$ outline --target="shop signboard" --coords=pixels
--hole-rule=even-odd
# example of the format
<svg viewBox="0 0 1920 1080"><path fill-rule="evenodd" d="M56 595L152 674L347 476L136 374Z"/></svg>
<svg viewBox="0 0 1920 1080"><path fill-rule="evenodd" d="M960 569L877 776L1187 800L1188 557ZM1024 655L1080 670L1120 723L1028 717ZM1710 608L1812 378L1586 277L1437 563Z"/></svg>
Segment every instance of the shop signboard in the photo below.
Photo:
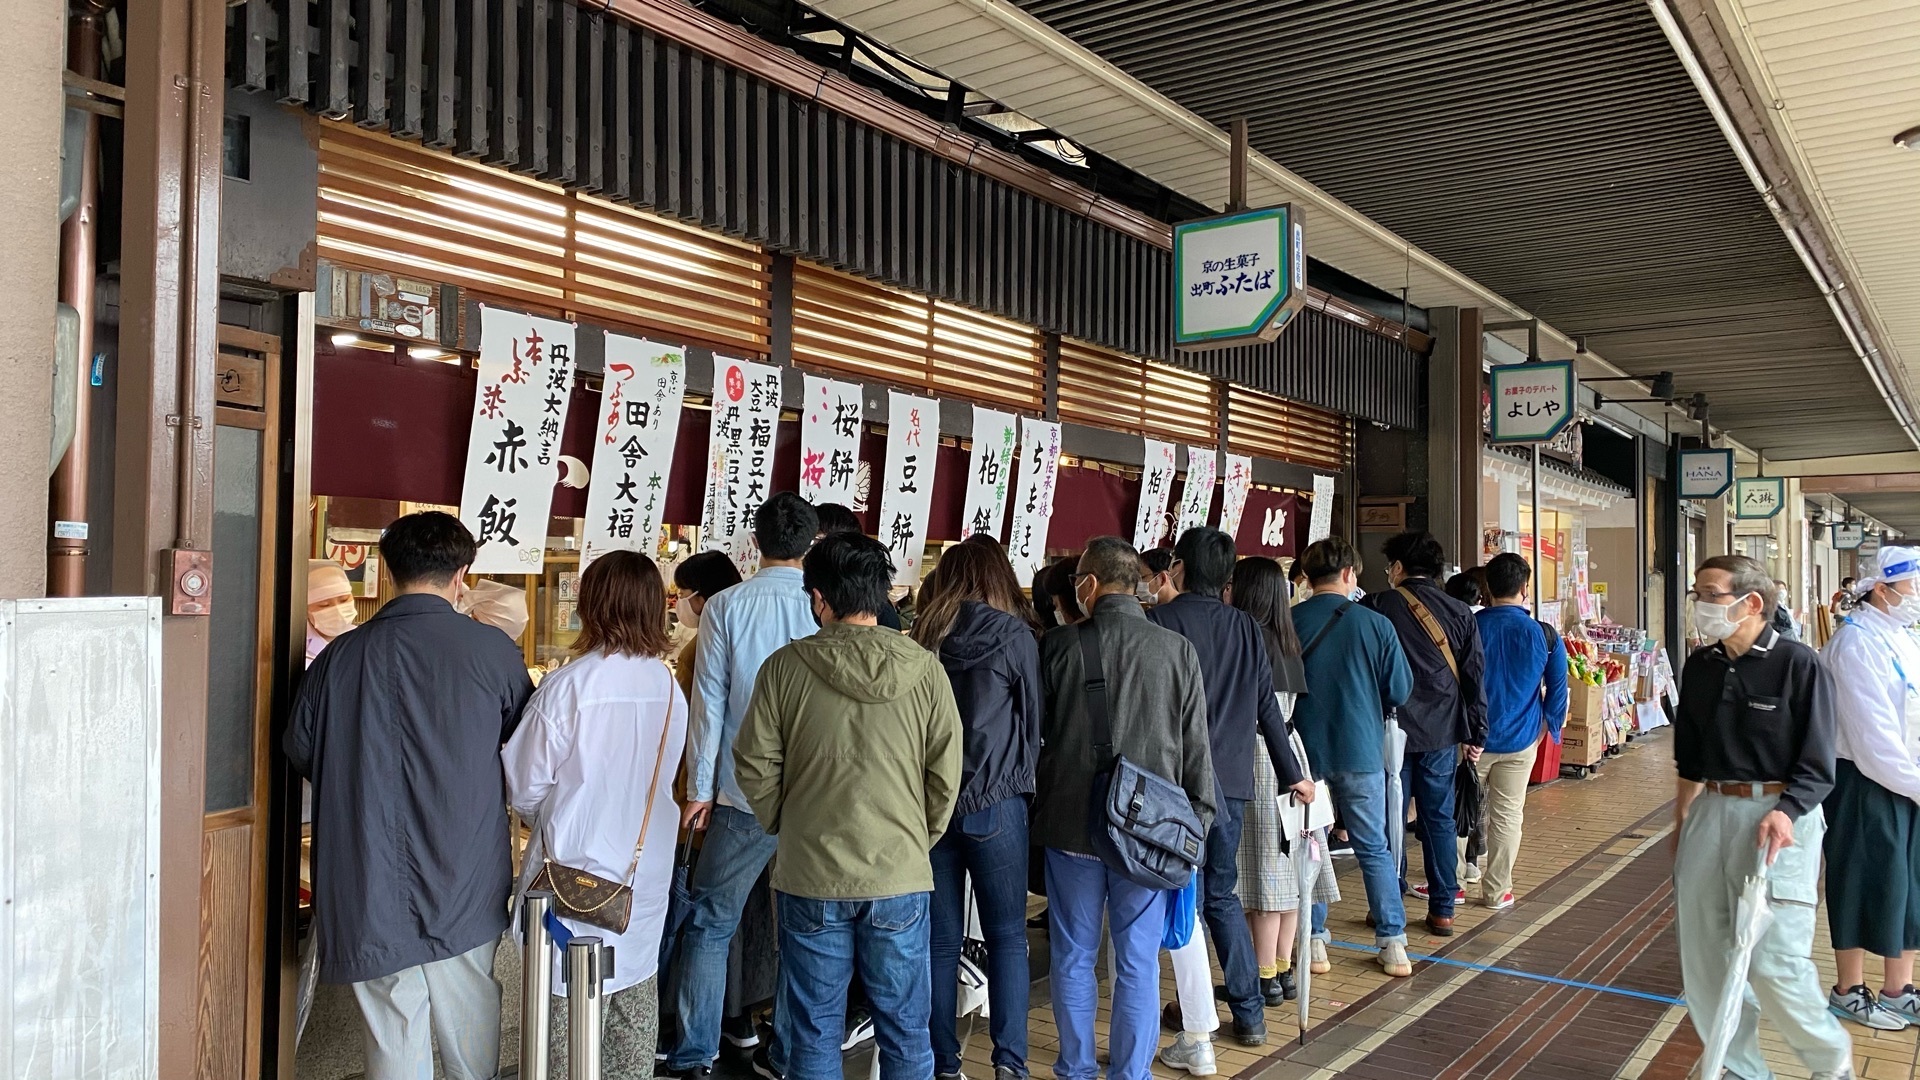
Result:
<svg viewBox="0 0 1920 1080"><path fill-rule="evenodd" d="M1735 487L1735 517L1745 519L1769 519L1778 515L1784 508L1786 495L1784 477L1738 478Z"/></svg>
<svg viewBox="0 0 1920 1080"><path fill-rule="evenodd" d="M1833 547L1838 550L1857 550L1861 548L1866 537L1866 528L1864 524L1854 523L1835 523L1833 527Z"/></svg>
<svg viewBox="0 0 1920 1080"><path fill-rule="evenodd" d="M1008 553L1018 580L1025 584L1045 564L1047 543L1058 483L1061 446L1061 425L1054 422L1022 418L1020 422L1021 443L1019 473L1011 528L1008 538Z"/></svg>
<svg viewBox="0 0 1920 1080"><path fill-rule="evenodd" d="M1683 500L1710 499L1720 498L1734 483L1734 457L1732 449L1696 449L1680 451L1678 497Z"/></svg>
<svg viewBox="0 0 1920 1080"><path fill-rule="evenodd" d="M1489 393L1491 401L1491 441L1498 443L1551 443L1577 415L1577 381L1571 361L1535 361L1521 364L1494 366L1489 373Z"/></svg>
<svg viewBox="0 0 1920 1080"><path fill-rule="evenodd" d="M1187 449L1187 472L1175 531L1171 538L1174 542L1190 528L1205 526L1211 510L1212 496L1217 476L1218 463L1216 450L1190 446Z"/></svg>
<svg viewBox="0 0 1920 1080"><path fill-rule="evenodd" d="M593 453L580 567L582 571L596 558L612 550L634 550L652 556L660 536L685 387L685 357L683 348L610 333L605 337L605 364L599 427Z"/></svg>
<svg viewBox="0 0 1920 1080"><path fill-rule="evenodd" d="M1290 204L1177 223L1173 233L1175 345L1189 349L1206 349L1274 340L1304 303L1306 293L1303 227L1298 213Z"/></svg>
<svg viewBox="0 0 1920 1080"><path fill-rule="evenodd" d="M1882 534L1875 532L1870 532L1863 537L1856 551L1857 559L1862 560L1871 560L1876 558L1883 542Z"/></svg>
<svg viewBox="0 0 1920 1080"><path fill-rule="evenodd" d="M708 481L702 516L703 549L726 551L745 574L758 565L750 528L755 513L770 493L776 431L781 402L781 373L777 367L715 355L713 361L712 407L708 455Z"/></svg>
<svg viewBox="0 0 1920 1080"><path fill-rule="evenodd" d="M863 406L862 390L858 384L833 380L809 374L804 375L799 493L815 505L834 503L850 507L856 503Z"/></svg>
<svg viewBox="0 0 1920 1080"><path fill-rule="evenodd" d="M1219 528L1230 536L1237 536L1251 486L1252 460L1250 456L1228 453L1225 457L1225 466L1223 478L1222 510Z"/></svg>
<svg viewBox="0 0 1920 1080"><path fill-rule="evenodd" d="M1263 487L1250 488L1238 528L1228 534L1235 538L1236 550L1242 556L1262 555L1273 558L1296 557L1304 545L1301 541L1305 528L1303 497L1295 492Z"/></svg>
<svg viewBox="0 0 1920 1080"><path fill-rule="evenodd" d="M480 574L522 574L542 572L555 485L559 478L559 452L574 369L574 325L483 305L480 359L459 516L478 541L472 572Z"/></svg>
<svg viewBox="0 0 1920 1080"><path fill-rule="evenodd" d="M895 567L895 585L917 585L919 580L929 522L939 443L939 401L890 391L889 396L887 454L878 538L887 545Z"/></svg>
<svg viewBox="0 0 1920 1080"><path fill-rule="evenodd" d="M974 405L969 481L961 528L962 540L978 532L999 540L1006 510L1014 457L1017 449L1016 418L1013 414Z"/></svg>
<svg viewBox="0 0 1920 1080"><path fill-rule="evenodd" d="M1316 474L1313 478L1313 493L1309 526L1306 543L1310 545L1330 536L1335 480L1335 476Z"/></svg>
<svg viewBox="0 0 1920 1080"><path fill-rule="evenodd" d="M1148 439L1144 441L1145 454L1134 535L1134 547L1143 552L1157 546L1166 528L1166 512L1176 471L1174 444Z"/></svg>

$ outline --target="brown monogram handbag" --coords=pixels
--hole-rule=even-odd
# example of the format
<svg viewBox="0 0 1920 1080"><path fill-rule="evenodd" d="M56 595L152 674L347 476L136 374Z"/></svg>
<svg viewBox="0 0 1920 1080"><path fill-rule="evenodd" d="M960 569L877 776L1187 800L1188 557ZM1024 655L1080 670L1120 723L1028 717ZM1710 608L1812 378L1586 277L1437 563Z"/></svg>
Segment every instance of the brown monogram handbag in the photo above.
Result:
<svg viewBox="0 0 1920 1080"><path fill-rule="evenodd" d="M673 700L670 688L668 710L649 787L645 814L629 868L622 880L615 882L591 873L545 860L542 868L529 886L530 890L541 890L553 893L553 914L583 922L614 933L624 933L630 923L632 908L632 891L630 883L636 870L651 817L673 713Z"/></svg>

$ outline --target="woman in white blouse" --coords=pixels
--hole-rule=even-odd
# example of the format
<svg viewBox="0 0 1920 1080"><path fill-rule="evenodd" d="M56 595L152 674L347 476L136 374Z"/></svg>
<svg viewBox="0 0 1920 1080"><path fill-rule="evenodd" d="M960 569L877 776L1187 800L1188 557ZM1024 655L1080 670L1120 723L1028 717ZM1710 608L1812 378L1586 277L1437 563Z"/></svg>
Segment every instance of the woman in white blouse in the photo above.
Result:
<svg viewBox="0 0 1920 1080"><path fill-rule="evenodd" d="M687 702L662 658L670 647L663 581L653 560L636 552L614 551L595 560L580 578L578 605L581 629L574 646L575 659L543 680L502 754L511 805L535 826L518 889L523 894L544 865L575 870L632 885L631 919L620 934L571 919L561 919L571 933L599 936L615 949L616 965L604 988L602 1076L624 1080L648 1080L653 1074L657 1021L656 973L659 941L667 908L679 811L673 796L673 774L685 741ZM551 1011L552 1075L566 1076L565 1007L557 1001ZM555 996L564 994L559 948L552 957Z"/></svg>
<svg viewBox="0 0 1920 1080"><path fill-rule="evenodd" d="M1920 949L1920 772L1911 743L1910 720L1920 699L1920 646L1907 628L1920 619L1920 555L1913 548L1882 548L1873 575L1860 583L1857 602L1822 653L1834 681L1836 784L1823 806L1830 820L1824 846L1828 913L1838 979L1830 994L1830 1008L1842 1017L1875 1029L1894 1030L1920 1022L1920 996L1913 985L1915 949ZM1867 988L1863 965L1868 951L1883 958L1884 980L1877 996Z"/></svg>

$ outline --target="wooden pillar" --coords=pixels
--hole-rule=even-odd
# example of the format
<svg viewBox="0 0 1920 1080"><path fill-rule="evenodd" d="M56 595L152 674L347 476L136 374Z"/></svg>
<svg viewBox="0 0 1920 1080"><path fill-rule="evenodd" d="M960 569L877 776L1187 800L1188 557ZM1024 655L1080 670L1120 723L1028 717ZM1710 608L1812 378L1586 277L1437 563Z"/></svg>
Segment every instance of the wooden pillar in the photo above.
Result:
<svg viewBox="0 0 1920 1080"><path fill-rule="evenodd" d="M1439 308L1429 312L1434 345L1429 361L1428 454L1428 528L1441 543L1449 559L1464 568L1479 564L1484 515L1481 503L1482 451L1483 323L1479 308Z"/></svg>

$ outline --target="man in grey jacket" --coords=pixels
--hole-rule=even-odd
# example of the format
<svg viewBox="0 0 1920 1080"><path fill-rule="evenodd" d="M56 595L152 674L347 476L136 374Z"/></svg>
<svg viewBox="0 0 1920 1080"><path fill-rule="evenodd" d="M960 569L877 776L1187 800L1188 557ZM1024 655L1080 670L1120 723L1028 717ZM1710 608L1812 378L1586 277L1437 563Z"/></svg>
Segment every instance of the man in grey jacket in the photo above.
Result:
<svg viewBox="0 0 1920 1080"><path fill-rule="evenodd" d="M511 879L500 748L513 731L532 690L522 654L503 631L456 612L452 604L475 553L475 541L461 522L446 513L426 512L402 517L387 528L379 548L399 592L370 621L334 639L309 668L295 703L283 745L292 765L313 783L315 919L321 981L351 985L365 1019L368 1080L410 1080L433 1075L435 1043L449 1080L491 1080L499 1066L500 988L491 975L495 950L506 925Z"/></svg>
<svg viewBox="0 0 1920 1080"><path fill-rule="evenodd" d="M1092 780L1112 763L1095 755L1078 626L1056 628L1043 639L1041 661L1046 703L1031 836L1045 851L1051 950L1050 978L1061 1051L1053 1072L1058 1080L1092 1080L1097 1074L1094 1022L1098 995L1094 972L1104 914L1113 944L1114 985L1110 1043L1112 1080L1142 1080L1149 1076L1159 1028L1159 954L1168 892L1144 888L1109 870L1094 853L1088 833ZM1201 669L1193 646L1178 634L1149 623L1134 593L1140 578L1139 554L1120 538L1108 536L1090 540L1074 577L1075 601L1098 627L1113 752L1184 787L1203 828L1210 828L1216 804Z"/></svg>

